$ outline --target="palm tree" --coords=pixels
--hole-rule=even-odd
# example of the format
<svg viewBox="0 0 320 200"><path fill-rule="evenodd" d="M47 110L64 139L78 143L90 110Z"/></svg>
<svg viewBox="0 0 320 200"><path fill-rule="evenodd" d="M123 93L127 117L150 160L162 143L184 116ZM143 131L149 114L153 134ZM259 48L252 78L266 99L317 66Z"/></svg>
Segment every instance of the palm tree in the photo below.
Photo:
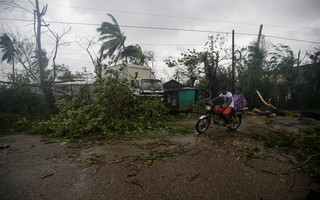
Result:
<svg viewBox="0 0 320 200"><path fill-rule="evenodd" d="M3 55L1 59L3 61L7 61L7 63L12 63L12 81L15 82L15 62L14 57L15 59L16 50L12 41L10 37L5 33L0 37L0 47L2 50Z"/></svg>
<svg viewBox="0 0 320 200"><path fill-rule="evenodd" d="M123 58L129 58L129 61L134 64L143 65L144 65L146 61L146 57L143 53L141 47L138 45L130 45L126 47L120 52L120 57Z"/></svg>
<svg viewBox="0 0 320 200"><path fill-rule="evenodd" d="M112 56L115 52L116 51L121 49L122 47L123 51L125 48L124 43L126 39L126 38L122 32L117 22L114 17L110 14L106 14L112 19L113 23L105 22L102 23L101 27L97 28L97 31L100 32L101 37L98 39L101 41L105 41L102 45L100 51L101 56L105 50L106 51L108 56Z"/></svg>

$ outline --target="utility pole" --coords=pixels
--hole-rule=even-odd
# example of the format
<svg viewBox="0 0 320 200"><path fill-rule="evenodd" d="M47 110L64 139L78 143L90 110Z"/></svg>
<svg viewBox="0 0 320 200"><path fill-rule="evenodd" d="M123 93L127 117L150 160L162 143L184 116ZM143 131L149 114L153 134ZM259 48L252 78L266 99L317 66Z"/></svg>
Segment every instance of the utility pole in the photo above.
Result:
<svg viewBox="0 0 320 200"><path fill-rule="evenodd" d="M42 18L45 14L47 10L47 5L43 7L42 11L40 12L39 4L38 0L35 0L36 6L35 4L35 9L34 13L35 17L35 29L37 48L37 54L39 67L40 75L40 84L43 88L44 90L43 91L50 109L52 113L58 113L58 109L56 105L55 106L55 101L53 93L51 89L51 82L45 80L44 73L45 66L42 48L41 43L41 34Z"/></svg>
<svg viewBox="0 0 320 200"><path fill-rule="evenodd" d="M37 48L37 53L39 66L40 74L40 79L42 85L44 82L44 77L43 60L42 52L41 41L41 17L42 17L40 12L38 0L36 0L36 10L35 10L37 26L36 36Z"/></svg>
<svg viewBox="0 0 320 200"><path fill-rule="evenodd" d="M301 66L300 65L300 56L301 50L299 50L298 54L297 67Z"/></svg>
<svg viewBox="0 0 320 200"><path fill-rule="evenodd" d="M235 58L234 43L234 30L232 30L232 92L234 92L235 88Z"/></svg>
<svg viewBox="0 0 320 200"><path fill-rule="evenodd" d="M261 23L260 27L257 41L257 47L259 47L259 45L261 37L263 25Z"/></svg>
<svg viewBox="0 0 320 200"><path fill-rule="evenodd" d="M41 84L44 84L45 80L44 75L44 70L45 66L44 65L42 48L41 43L41 32L42 20L42 16L44 16L47 10L47 5L43 7L42 11L40 12L39 4L38 0L35 0L36 4L36 9L34 12L37 24L34 26L38 26L36 28L36 34L37 52L38 59L40 74L40 80Z"/></svg>

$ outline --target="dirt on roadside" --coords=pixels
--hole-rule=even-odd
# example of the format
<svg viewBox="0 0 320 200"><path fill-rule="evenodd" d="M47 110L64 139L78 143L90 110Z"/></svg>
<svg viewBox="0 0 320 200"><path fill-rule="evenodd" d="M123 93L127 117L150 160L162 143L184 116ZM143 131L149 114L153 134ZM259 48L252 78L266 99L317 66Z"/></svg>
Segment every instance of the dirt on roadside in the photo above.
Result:
<svg viewBox="0 0 320 200"><path fill-rule="evenodd" d="M211 126L204 134L198 135L194 132L184 136L155 139L140 139L101 141L91 145L80 146L76 143L66 144L62 141L52 143L52 140L40 135L27 135L21 134L4 136L0 137L0 169L0 199L118 199L251 199L298 199L306 199L310 191L315 191L320 188L302 170L289 173L295 165L291 161L295 159L289 155L281 154L274 150L265 148L262 143L252 138L252 134L255 130L267 128L262 117L257 118L245 117L240 128L235 131L230 131L224 127ZM306 127L295 118L276 117L274 128L285 129L294 131ZM189 119L180 124L186 126L194 126L197 120ZM248 156L247 148L256 147L253 156ZM311 120L311 126L320 126L319 121Z"/></svg>

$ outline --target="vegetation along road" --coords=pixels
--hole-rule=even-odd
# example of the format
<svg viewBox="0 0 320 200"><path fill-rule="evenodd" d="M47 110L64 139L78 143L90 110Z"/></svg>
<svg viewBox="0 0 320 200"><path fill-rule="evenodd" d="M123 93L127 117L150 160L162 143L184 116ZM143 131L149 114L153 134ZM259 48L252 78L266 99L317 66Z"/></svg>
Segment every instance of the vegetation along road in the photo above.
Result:
<svg viewBox="0 0 320 200"><path fill-rule="evenodd" d="M31 135L21 134L2 136L0 140L0 175L1 179L0 192L1 199L300 199L311 198L319 188L319 181L312 170L316 171L312 164L317 157L308 156L303 158L303 149L298 144L287 141L286 136L294 135L303 137L312 136L311 131L318 130L312 135L319 134L319 121L303 118L277 117L273 119L269 119L262 117L254 118L250 116L246 116L241 127L236 131L230 131L223 127L217 127L211 126L207 132L198 136L193 129L196 120L188 118L178 122L179 126L190 127L192 131L184 135L153 138L98 140L91 142L80 140L53 139L38 135ZM312 146L314 142L310 141L306 145Z"/></svg>
<svg viewBox="0 0 320 200"><path fill-rule="evenodd" d="M131 31L124 33L120 24L131 24L122 20L118 22L112 14L102 14L89 25L95 34L74 40L69 35L73 26L86 27L81 22L65 29L66 24L53 22L62 21L49 16L54 13L54 5L37 0L27 1L0 1L1 10L17 15L19 9L29 16L21 21L30 25L15 30L12 26L19 20L5 17L9 24L0 33L0 71L2 75L0 82L0 200L25 199L160 199L243 199L247 200L304 199L320 199L320 122L320 103L320 43L309 38L293 39L274 36L284 44L272 44L269 36L262 32L262 24L256 39L250 32L250 41L240 42L240 38L234 41L234 34L211 32L198 38L198 44L188 44L191 38L196 38L196 31L190 32L185 48L174 48L167 39L156 38L154 45L146 45L148 37L133 43L134 37ZM241 126L235 131L211 125L205 133L196 135L195 126L198 117L206 111L203 107L205 100L217 97L224 88L229 90L237 108L248 107L250 112L245 113ZM296 53L287 41L313 44ZM68 66L65 60L73 54L90 60L76 60L76 66ZM172 47L160 53L152 51L149 47L158 48L162 40ZM247 104L234 98L236 90L244 95ZM228 102L214 102L232 106L231 95L228 93ZM154 30L167 37L162 31L179 31L165 28ZM64 49L70 42L72 51L65 55ZM79 54L74 45L80 46L83 52ZM142 28L133 33L142 36ZM86 32L76 28L77 33ZM47 38L54 42L49 44ZM173 44L177 47L184 44Z"/></svg>

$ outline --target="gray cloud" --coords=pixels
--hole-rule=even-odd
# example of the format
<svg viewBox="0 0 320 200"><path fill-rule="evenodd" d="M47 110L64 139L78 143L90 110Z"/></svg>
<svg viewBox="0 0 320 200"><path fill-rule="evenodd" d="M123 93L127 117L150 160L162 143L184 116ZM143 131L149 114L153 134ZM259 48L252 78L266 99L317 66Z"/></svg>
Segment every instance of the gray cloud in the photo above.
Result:
<svg viewBox="0 0 320 200"><path fill-rule="evenodd" d="M105 13L111 13L116 19L120 25L129 25L149 27L161 27L196 30L209 30L213 31L229 32L233 30L237 33L243 33L258 34L259 24L264 24L263 34L275 36L320 42L320 11L320 0L244 0L240 1L232 0L221 1L217 0L160 0L58 0L54 1L40 0L42 5L46 3L49 5L47 14L44 18L50 21L60 21L95 24L99 24L103 21L111 21ZM145 29L121 27L127 38L127 44L141 44L143 50L153 50L158 60L158 68L164 68L162 61L167 56L176 56L183 50L189 48L200 48L206 41L209 33ZM89 58L83 50L75 45L61 48L62 55L59 55L59 62L69 65L74 70L81 70L81 67L86 66L92 71ZM69 41L80 40L84 37L97 38L96 25L72 25L72 32L65 38ZM290 45L296 53L300 49L304 51L320 44L315 44L265 37L272 43L281 43ZM33 17L19 9L7 10L0 3L0 9L4 12L0 13L0 18L31 19ZM30 32L30 28L26 31L25 25L30 23L0 20L2 25L23 32ZM236 35L236 45L242 46L248 45L250 41L256 40L256 36L244 35ZM50 24L55 30L60 31L67 28L67 25L55 24ZM15 1L29 9L32 9L27 1ZM231 43L230 33L227 37ZM185 44L198 44L193 46Z"/></svg>

